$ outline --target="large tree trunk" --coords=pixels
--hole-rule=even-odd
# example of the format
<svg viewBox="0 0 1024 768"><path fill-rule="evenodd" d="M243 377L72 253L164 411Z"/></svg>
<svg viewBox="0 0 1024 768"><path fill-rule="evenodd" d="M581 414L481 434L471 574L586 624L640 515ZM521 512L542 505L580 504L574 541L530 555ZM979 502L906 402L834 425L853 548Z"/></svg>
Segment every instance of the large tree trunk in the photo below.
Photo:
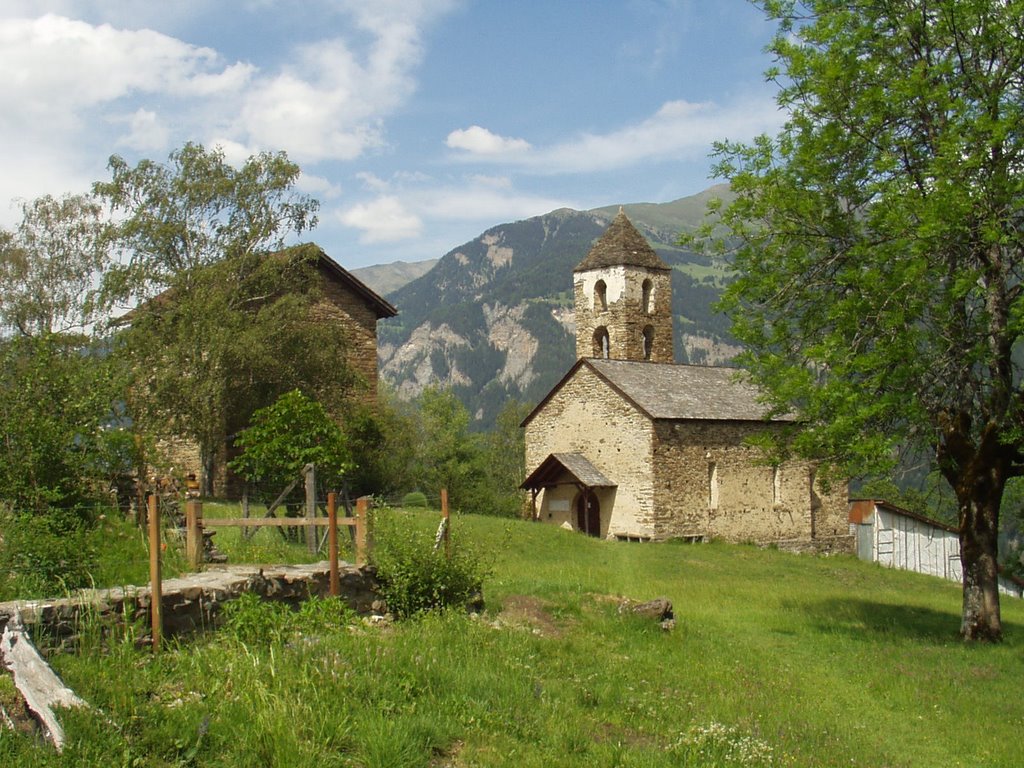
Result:
<svg viewBox="0 0 1024 768"><path fill-rule="evenodd" d="M1002 638L998 585L997 557L998 553L998 515L1002 494L1003 483L991 476L996 474L990 466L986 479L978 478L959 487L971 492L967 499L958 492L959 502L961 564L963 571L963 597L961 635L965 640L999 642Z"/></svg>

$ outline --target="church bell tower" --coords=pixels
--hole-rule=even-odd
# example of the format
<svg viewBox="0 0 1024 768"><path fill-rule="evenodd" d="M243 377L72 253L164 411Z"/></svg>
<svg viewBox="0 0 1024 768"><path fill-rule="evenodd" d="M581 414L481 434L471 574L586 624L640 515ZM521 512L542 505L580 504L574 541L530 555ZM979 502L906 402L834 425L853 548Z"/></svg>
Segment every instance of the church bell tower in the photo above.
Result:
<svg viewBox="0 0 1024 768"><path fill-rule="evenodd" d="M577 358L587 357L665 363L673 363L671 296L671 269L656 253L621 209L604 234L598 239L586 257L574 270L574 290Z"/></svg>

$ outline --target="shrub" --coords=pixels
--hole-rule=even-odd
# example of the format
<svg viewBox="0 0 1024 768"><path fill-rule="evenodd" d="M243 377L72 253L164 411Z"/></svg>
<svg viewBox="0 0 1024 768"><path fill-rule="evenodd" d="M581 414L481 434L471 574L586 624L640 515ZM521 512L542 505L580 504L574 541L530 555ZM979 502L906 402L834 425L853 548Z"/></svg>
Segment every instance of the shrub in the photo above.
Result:
<svg viewBox="0 0 1024 768"><path fill-rule="evenodd" d="M96 564L96 551L88 535L90 526L76 513L53 510L48 514L3 514L0 523L2 534L0 541L0 573L6 573L6 584L0 582L0 594L19 598L50 597L90 584L90 575Z"/></svg>
<svg viewBox="0 0 1024 768"><path fill-rule="evenodd" d="M428 505L426 495L421 491L414 491L406 494L402 499L401 506L405 508L416 509L426 509Z"/></svg>
<svg viewBox="0 0 1024 768"><path fill-rule="evenodd" d="M372 557L383 596L391 612L398 618L406 618L431 610L466 606L481 590L486 573L478 558L466 547L458 546L456 541L451 542L450 555L446 555L443 546L435 551L433 535L421 528L405 525L402 516L392 511L378 511L374 519L374 544Z"/></svg>

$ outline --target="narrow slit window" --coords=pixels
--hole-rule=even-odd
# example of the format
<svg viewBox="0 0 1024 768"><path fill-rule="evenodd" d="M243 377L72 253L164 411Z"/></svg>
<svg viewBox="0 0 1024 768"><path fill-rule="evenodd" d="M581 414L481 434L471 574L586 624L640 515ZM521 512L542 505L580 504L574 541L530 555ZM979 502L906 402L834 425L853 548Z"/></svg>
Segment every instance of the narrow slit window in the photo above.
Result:
<svg viewBox="0 0 1024 768"><path fill-rule="evenodd" d="M710 509L717 509L719 505L719 485L718 468L716 463L712 462L708 464L708 504Z"/></svg>

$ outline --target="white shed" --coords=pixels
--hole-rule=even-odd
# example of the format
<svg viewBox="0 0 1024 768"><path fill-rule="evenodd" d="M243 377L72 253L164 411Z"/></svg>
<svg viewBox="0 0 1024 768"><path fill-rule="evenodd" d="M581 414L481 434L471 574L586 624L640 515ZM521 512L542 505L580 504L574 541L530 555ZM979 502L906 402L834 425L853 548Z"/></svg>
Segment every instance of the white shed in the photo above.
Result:
<svg viewBox="0 0 1024 768"><path fill-rule="evenodd" d="M851 500L849 517L851 531L856 537L856 548L859 559L876 562L885 566L923 573L962 583L959 535L956 528L880 500ZM1017 580L1000 576L999 581L1000 593L1022 598L1024 585Z"/></svg>

